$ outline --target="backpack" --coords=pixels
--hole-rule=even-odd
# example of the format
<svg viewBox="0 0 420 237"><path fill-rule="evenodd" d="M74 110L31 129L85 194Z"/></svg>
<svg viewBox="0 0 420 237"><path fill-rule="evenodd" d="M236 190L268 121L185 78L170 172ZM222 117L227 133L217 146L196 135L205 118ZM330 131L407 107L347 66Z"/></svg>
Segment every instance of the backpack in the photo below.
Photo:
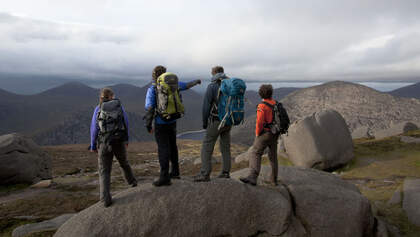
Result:
<svg viewBox="0 0 420 237"><path fill-rule="evenodd" d="M280 102L276 102L275 106L267 102L263 102L263 103L271 108L273 112L273 118L271 123L269 124L265 124L265 126L263 127L269 128L272 133L276 135L279 134L283 134L287 133L288 127L289 129L290 121L287 112Z"/></svg>
<svg viewBox="0 0 420 237"><path fill-rule="evenodd" d="M184 107L182 103L182 99L179 91L178 78L174 73L167 72L161 75L160 75L156 82L157 105L156 112L164 121L168 121L180 118L184 115Z"/></svg>
<svg viewBox="0 0 420 237"><path fill-rule="evenodd" d="M244 95L246 90L246 86L245 82L241 79L237 78L228 78L222 80L219 90L218 99L218 115L220 122L219 129L225 126L239 125L244 119Z"/></svg>
<svg viewBox="0 0 420 237"><path fill-rule="evenodd" d="M99 105L99 111L97 117L98 124L99 128L99 141L103 143L108 144L115 142L122 142L128 140L128 133L125 122L121 104L118 99L114 99L109 101L103 102Z"/></svg>

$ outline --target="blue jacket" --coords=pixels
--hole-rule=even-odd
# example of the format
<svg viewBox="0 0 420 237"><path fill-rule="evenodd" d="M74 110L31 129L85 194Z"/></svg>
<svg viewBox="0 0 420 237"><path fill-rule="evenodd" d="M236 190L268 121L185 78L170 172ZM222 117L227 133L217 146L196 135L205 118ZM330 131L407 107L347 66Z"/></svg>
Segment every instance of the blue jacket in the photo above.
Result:
<svg viewBox="0 0 420 237"><path fill-rule="evenodd" d="M202 108L202 112L203 128L207 128L208 121L211 114L211 111L214 103L218 103L217 98L221 82L221 79L229 78L223 73L216 73L212 78L211 82L208 86L205 94ZM217 110L213 112L217 113Z"/></svg>
<svg viewBox="0 0 420 237"><path fill-rule="evenodd" d="M99 110L99 104L94 110L90 127L90 134L91 138L90 149L93 150L97 150L97 145L96 147L97 141L99 130L99 126L97 120L97 118ZM129 134L128 123L127 115L123 107L121 106L123 112L124 120L126 126L127 132L127 134Z"/></svg>
<svg viewBox="0 0 420 237"><path fill-rule="evenodd" d="M145 102L145 107L146 111L150 109L151 108L155 109L157 105L156 98L156 86L152 84L148 89L147 92ZM155 124L171 124L177 121L175 119L167 122L162 119L158 114L155 118ZM181 91L189 89L187 87L187 85L189 83L182 82L178 82L179 90Z"/></svg>

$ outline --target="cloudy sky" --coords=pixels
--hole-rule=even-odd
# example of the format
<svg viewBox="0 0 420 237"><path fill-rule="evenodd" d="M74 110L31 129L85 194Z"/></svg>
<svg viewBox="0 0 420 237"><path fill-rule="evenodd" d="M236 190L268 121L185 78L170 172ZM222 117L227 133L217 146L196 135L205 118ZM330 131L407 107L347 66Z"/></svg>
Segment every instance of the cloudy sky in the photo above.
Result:
<svg viewBox="0 0 420 237"><path fill-rule="evenodd" d="M2 0L0 11L0 73L10 73L34 75L54 75L77 76L92 79L115 78L126 78L149 80L152 68L158 64L166 65L168 69L184 77L208 77L212 65L223 65L228 74L243 77L249 80L403 80L420 80L420 5L417 0L378 0L326 1L226 0L199 1L195 0L148 1L132 0Z"/></svg>

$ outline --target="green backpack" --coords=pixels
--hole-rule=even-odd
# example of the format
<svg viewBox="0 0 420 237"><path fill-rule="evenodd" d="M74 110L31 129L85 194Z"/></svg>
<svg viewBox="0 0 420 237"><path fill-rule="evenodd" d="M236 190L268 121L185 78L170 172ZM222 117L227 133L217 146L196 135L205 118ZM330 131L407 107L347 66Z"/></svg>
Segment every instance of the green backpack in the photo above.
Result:
<svg viewBox="0 0 420 237"><path fill-rule="evenodd" d="M180 118L184 115L184 107L182 103L182 99L179 92L178 78L174 73L167 72L161 75L160 75L156 82L157 106L157 112L160 117L164 120L168 121Z"/></svg>

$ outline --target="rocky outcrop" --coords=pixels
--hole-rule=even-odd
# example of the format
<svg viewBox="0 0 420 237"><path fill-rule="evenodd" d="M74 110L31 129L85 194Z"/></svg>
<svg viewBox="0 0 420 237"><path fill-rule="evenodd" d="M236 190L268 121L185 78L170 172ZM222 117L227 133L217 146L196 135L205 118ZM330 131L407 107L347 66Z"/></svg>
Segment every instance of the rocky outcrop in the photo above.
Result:
<svg viewBox="0 0 420 237"><path fill-rule="evenodd" d="M287 136L283 136L285 149L289 159L295 166L325 170L331 170L346 164L354 158L353 149L353 142L348 128L342 116L337 112L333 110L326 110L317 113L298 121L290 126Z"/></svg>
<svg viewBox="0 0 420 237"><path fill-rule="evenodd" d="M358 84L340 81L335 81L321 85L303 89L292 93L282 100L292 121L296 121L316 112L327 109L333 109L339 112L344 118L351 132L361 127L367 127L372 131L375 137L377 137L376 132L386 130L393 127L395 125L410 122L418 123L420 116L420 100L409 98L402 98L383 93L362 85ZM401 133L403 129L394 134L388 132L389 136Z"/></svg>
<svg viewBox="0 0 420 237"><path fill-rule="evenodd" d="M114 236L198 236L202 237L209 236L305 236L306 232L300 221L295 218L292 203L286 189L270 189L262 187L254 187L246 186L234 180L219 179L208 183L195 183L181 180L168 187L160 188L153 187L149 184L143 185L115 196L113 205L105 209L102 204L97 204L81 212L64 224L56 233L55 237Z"/></svg>
<svg viewBox="0 0 420 237"><path fill-rule="evenodd" d="M409 179L411 178L404 180L403 195L403 208L405 211L409 220L409 221L418 226L420 226L420 179Z"/></svg>
<svg viewBox="0 0 420 237"><path fill-rule="evenodd" d="M374 224L375 218L372 213L370 204L367 198L360 194L356 186L332 174L312 169L279 166L278 178L280 185L286 187L291 197L296 216L304 225L310 237L326 237L347 236L352 237L361 236L375 236L377 230ZM271 170L269 166L262 166L258 182L260 185L270 180ZM232 173L232 178L237 178L248 175L248 169L245 169Z"/></svg>
<svg viewBox="0 0 420 237"><path fill-rule="evenodd" d="M13 229L12 236L13 237L22 237L41 232L49 231L53 231L56 230L69 219L75 215L76 214L65 214L50 220L43 221L39 223L25 224L27 225L20 226L14 230Z"/></svg>
<svg viewBox="0 0 420 237"><path fill-rule="evenodd" d="M420 100L411 98L402 98L383 93L362 85L358 84L340 81L333 81L317 86L301 89L293 92L281 100L289 115L292 122L302 119L316 112L329 109L335 110L343 116L349 128L353 138L366 137L376 137L397 135L404 131L404 126L408 121L420 128ZM244 123L232 129L232 138L236 141L248 145L252 145L256 117L253 115L246 118ZM398 124L402 124L401 128L395 128Z"/></svg>
<svg viewBox="0 0 420 237"><path fill-rule="evenodd" d="M4 185L22 183L33 183L43 179L51 179L51 158L37 145L30 139L18 134L10 134L6 135L0 136L0 185Z"/></svg>

